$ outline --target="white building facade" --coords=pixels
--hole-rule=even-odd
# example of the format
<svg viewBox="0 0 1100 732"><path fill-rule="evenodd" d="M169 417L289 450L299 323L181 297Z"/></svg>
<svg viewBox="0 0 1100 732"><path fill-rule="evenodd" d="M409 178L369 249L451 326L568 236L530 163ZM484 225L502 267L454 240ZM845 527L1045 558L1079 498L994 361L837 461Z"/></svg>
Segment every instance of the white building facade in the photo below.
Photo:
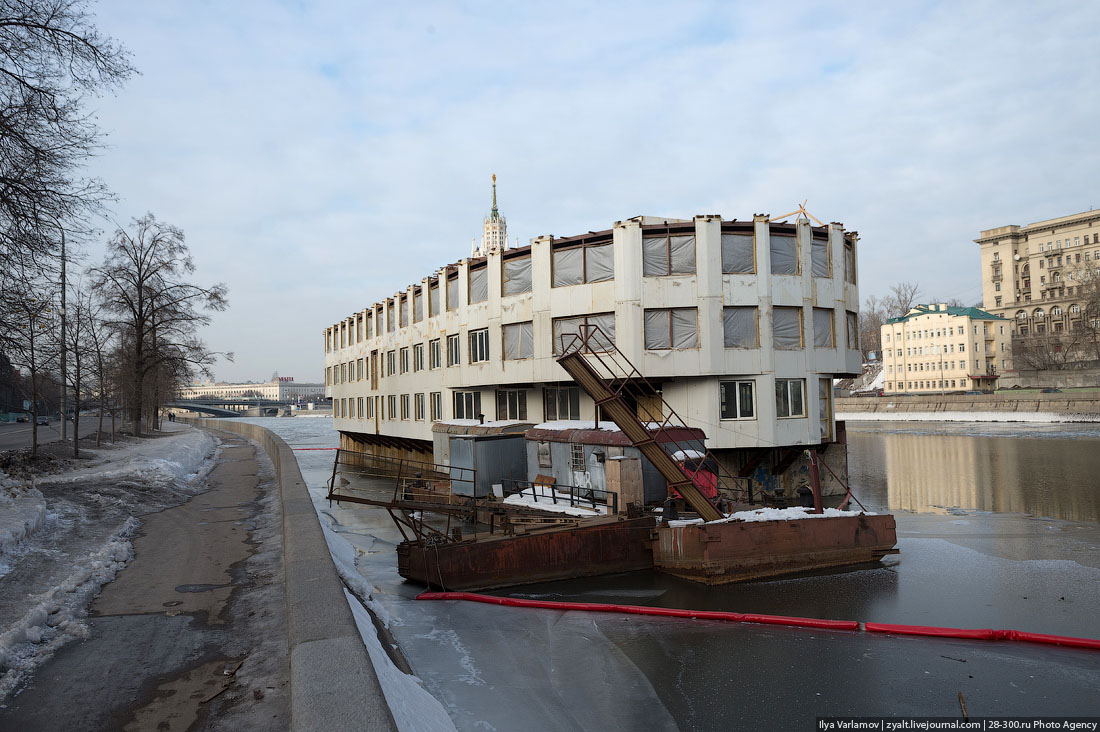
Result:
<svg viewBox="0 0 1100 732"><path fill-rule="evenodd" d="M585 324L598 325L688 424L705 430L708 446L717 449L810 445L834 439L831 379L861 373L857 317L856 236L836 223L814 228L804 217L794 224L773 222L762 214L742 223L707 214L687 221L641 217L617 222L608 230L568 238L538 237L529 246L511 249L483 245L484 255L450 265L324 330L325 390L333 399L335 429L359 445L398 443L430 453L433 421L463 419L546 421L595 419L596 407L572 382L554 358L563 338Z"/></svg>
<svg viewBox="0 0 1100 732"><path fill-rule="evenodd" d="M284 402L311 401L324 399L325 387L322 383L303 383L285 379L262 383L209 383L188 385L181 388L179 398L187 400L198 399L241 399L256 398Z"/></svg>

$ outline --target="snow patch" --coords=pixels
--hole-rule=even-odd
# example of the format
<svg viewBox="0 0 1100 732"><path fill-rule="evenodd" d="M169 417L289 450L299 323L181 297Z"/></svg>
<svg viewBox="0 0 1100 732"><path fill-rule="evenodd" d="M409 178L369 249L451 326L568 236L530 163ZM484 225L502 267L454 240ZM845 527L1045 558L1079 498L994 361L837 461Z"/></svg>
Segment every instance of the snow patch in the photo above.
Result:
<svg viewBox="0 0 1100 732"><path fill-rule="evenodd" d="M15 491L13 495L0 488L0 577L7 573L3 560L3 555L10 552L25 539L33 534L41 528L46 518L46 502L41 492L33 488L20 491Z"/></svg>
<svg viewBox="0 0 1100 732"><path fill-rule="evenodd" d="M705 458L705 453L698 450L690 449L685 450L678 450L671 455L672 459L678 462L694 459L701 459Z"/></svg>
<svg viewBox="0 0 1100 732"><path fill-rule="evenodd" d="M562 513L568 515L589 517L607 514L607 505L601 505L597 500L595 509L590 503L582 504L575 504L570 506L570 493L559 491L548 485L533 484L530 489L526 489L521 493L515 493L504 499L503 503L510 506L518 506L534 508L546 511Z"/></svg>
<svg viewBox="0 0 1100 732"><path fill-rule="evenodd" d="M837 412L836 419L856 422L865 421L889 421L912 422L926 421L937 422L1014 422L1049 423L1100 422L1100 414L1088 414L1025 412L949 412Z"/></svg>
<svg viewBox="0 0 1100 732"><path fill-rule="evenodd" d="M519 424L529 424L522 420L500 420L480 422L478 419L452 419L450 420L442 420L437 423L452 426L472 426L495 427L502 427Z"/></svg>
<svg viewBox="0 0 1100 732"><path fill-rule="evenodd" d="M737 512L728 515L724 518L709 522L713 524L738 521L745 522L756 522L844 517L849 517L863 515L878 515L873 513L860 511L844 511L834 508L825 508L822 514L814 514L812 508L802 507L791 507L782 509L766 508ZM670 527L685 526L704 523L703 519L691 519L689 520L672 520L667 522Z"/></svg>
<svg viewBox="0 0 1100 732"><path fill-rule="evenodd" d="M370 609L385 627L389 628L391 620L389 613L383 605L373 598L374 589L367 579L360 574L355 563L357 551L353 545L335 532L331 531L324 521L319 521L339 576L346 586L350 589L363 605Z"/></svg>

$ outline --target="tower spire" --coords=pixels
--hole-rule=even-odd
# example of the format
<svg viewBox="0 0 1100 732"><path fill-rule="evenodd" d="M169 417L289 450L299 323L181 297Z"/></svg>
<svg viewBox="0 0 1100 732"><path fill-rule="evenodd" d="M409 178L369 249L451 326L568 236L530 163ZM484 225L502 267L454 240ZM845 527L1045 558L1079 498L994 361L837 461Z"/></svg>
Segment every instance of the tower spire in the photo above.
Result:
<svg viewBox="0 0 1100 732"><path fill-rule="evenodd" d="M495 172L492 175L492 199L491 220L495 221L499 219L499 214L497 204L496 179Z"/></svg>

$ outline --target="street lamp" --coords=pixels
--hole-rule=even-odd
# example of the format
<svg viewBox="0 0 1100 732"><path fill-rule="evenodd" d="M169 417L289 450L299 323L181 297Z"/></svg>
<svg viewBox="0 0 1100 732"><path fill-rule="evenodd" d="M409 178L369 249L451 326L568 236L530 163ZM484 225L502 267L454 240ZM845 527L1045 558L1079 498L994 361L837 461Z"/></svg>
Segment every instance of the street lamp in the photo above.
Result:
<svg viewBox="0 0 1100 732"><path fill-rule="evenodd" d="M66 243L65 232L58 221L58 226L61 236L61 283L60 316L61 338L60 363L61 376L60 383L60 401L61 421L60 438L63 442L66 438L67 429L66 420L66 385L67 377L66 356L67 352L66 335ZM74 441L78 437L74 435Z"/></svg>

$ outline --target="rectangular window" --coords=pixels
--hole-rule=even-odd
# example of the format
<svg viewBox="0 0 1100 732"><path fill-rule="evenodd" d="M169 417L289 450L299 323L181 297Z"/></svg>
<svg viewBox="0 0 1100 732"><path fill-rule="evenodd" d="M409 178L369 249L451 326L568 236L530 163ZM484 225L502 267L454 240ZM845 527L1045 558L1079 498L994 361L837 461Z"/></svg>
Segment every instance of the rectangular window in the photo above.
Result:
<svg viewBox="0 0 1100 732"><path fill-rule="evenodd" d="M391 350L387 352L387 376L393 376L396 372L396 351Z"/></svg>
<svg viewBox="0 0 1100 732"><path fill-rule="evenodd" d="M470 363L477 363L484 362L489 360L489 349L488 328L469 331L469 349Z"/></svg>
<svg viewBox="0 0 1100 732"><path fill-rule="evenodd" d="M858 317L857 313L850 311L846 311L847 329L847 348L850 350L859 350L859 334Z"/></svg>
<svg viewBox="0 0 1100 732"><path fill-rule="evenodd" d="M424 370L424 345L419 343L413 346L413 371L416 372Z"/></svg>
<svg viewBox="0 0 1100 732"><path fill-rule="evenodd" d="M487 266L481 266L479 269L469 269L469 303L471 304L486 301L488 298L488 271Z"/></svg>
<svg viewBox="0 0 1100 732"><path fill-rule="evenodd" d="M446 302L448 311L453 311L458 309L459 303L459 284L457 274L448 277L446 281Z"/></svg>
<svg viewBox="0 0 1100 732"><path fill-rule="evenodd" d="M387 400L388 402L388 420L395 420L397 417L397 397L394 395L390 395Z"/></svg>
<svg viewBox="0 0 1100 732"><path fill-rule="evenodd" d="M454 419L477 419L481 413L480 392L474 391L455 391L453 396L454 398Z"/></svg>
<svg viewBox="0 0 1100 732"><path fill-rule="evenodd" d="M643 276L662 276L686 274L696 274L695 249L695 235L665 235L656 237L650 236L643 238Z"/></svg>
<svg viewBox="0 0 1100 732"><path fill-rule="evenodd" d="M845 242L844 258L845 272L845 281L854 284L856 280L854 241L846 239Z"/></svg>
<svg viewBox="0 0 1100 732"><path fill-rule="evenodd" d="M773 307L773 343L775 348L782 349L799 349L803 347L802 308L794 307Z"/></svg>
<svg viewBox="0 0 1100 732"><path fill-rule="evenodd" d="M526 390L520 390L500 390L496 391L497 403L497 420L527 420Z"/></svg>
<svg viewBox="0 0 1100 732"><path fill-rule="evenodd" d="M409 305L407 295L401 295L398 299L398 310L400 327L405 328L409 322Z"/></svg>
<svg viewBox="0 0 1100 732"><path fill-rule="evenodd" d="M461 363L460 342L459 334L447 335L448 360L446 365L453 366Z"/></svg>
<svg viewBox="0 0 1100 732"><path fill-rule="evenodd" d="M832 379L819 379L819 433L822 440L830 439L832 436Z"/></svg>
<svg viewBox="0 0 1100 732"><path fill-rule="evenodd" d="M340 383L347 383L348 380L347 375L347 363L341 363L340 366L341 376Z"/></svg>
<svg viewBox="0 0 1100 732"><path fill-rule="evenodd" d="M649 350L680 350L698 348L698 317L696 308L673 308L671 309L647 309L644 313L645 348Z"/></svg>
<svg viewBox="0 0 1100 732"><path fill-rule="evenodd" d="M771 275L799 275L798 247L796 237L792 234L779 234L773 232L770 237Z"/></svg>
<svg viewBox="0 0 1100 732"><path fill-rule="evenodd" d="M829 244L828 239L821 239L814 237L811 243L811 265L812 277L819 278L829 278L831 270L829 255Z"/></svg>
<svg viewBox="0 0 1100 732"><path fill-rule="evenodd" d="M412 305L412 319L414 323L424 320L423 304L422 287L418 287L414 289Z"/></svg>
<svg viewBox="0 0 1100 732"><path fill-rule="evenodd" d="M363 358L358 358L356 364L356 380L359 381L363 380L365 376L364 372L365 366L365 362Z"/></svg>
<svg viewBox="0 0 1100 732"><path fill-rule="evenodd" d="M804 390L804 381L800 379L776 379L775 383L776 403L776 415L780 418L805 417Z"/></svg>
<svg viewBox="0 0 1100 732"><path fill-rule="evenodd" d="M758 311L757 307L739 306L723 307L723 327L724 347L729 348L759 348Z"/></svg>
<svg viewBox="0 0 1100 732"><path fill-rule="evenodd" d="M580 387L548 387L543 390L544 404L544 417L545 421L566 420L580 420Z"/></svg>
<svg viewBox="0 0 1100 732"><path fill-rule="evenodd" d="M409 347L402 347L400 350L400 373L403 374L409 371Z"/></svg>
<svg viewBox="0 0 1100 732"><path fill-rule="evenodd" d="M356 402L354 398L348 398L349 415L348 416L353 419L356 418Z"/></svg>
<svg viewBox="0 0 1100 732"><path fill-rule="evenodd" d="M429 312L428 317L433 317L441 313L440 306L440 286L438 280L430 284L429 289Z"/></svg>
<svg viewBox="0 0 1100 732"><path fill-rule="evenodd" d="M408 394L403 394L401 397L401 411L400 416L401 420L408 420L410 415L410 398Z"/></svg>
<svg viewBox="0 0 1100 732"><path fill-rule="evenodd" d="M755 419L754 381L720 381L720 419L726 420L745 419Z"/></svg>
<svg viewBox="0 0 1100 732"><path fill-rule="evenodd" d="M572 472L582 472L586 470L585 459L584 454L583 445L578 443L570 443L570 460Z"/></svg>
<svg viewBox="0 0 1100 732"><path fill-rule="evenodd" d="M391 333L395 331L395 307L394 300L391 299L386 301L387 321L387 332Z"/></svg>
<svg viewBox="0 0 1100 732"><path fill-rule="evenodd" d="M818 308L813 308L814 344L815 348L834 348L836 344L835 342L834 321L834 311L830 309Z"/></svg>
<svg viewBox="0 0 1100 732"><path fill-rule="evenodd" d="M503 351L505 360L513 360L533 358L533 321L503 325Z"/></svg>
<svg viewBox="0 0 1100 732"><path fill-rule="evenodd" d="M430 395L430 419L433 421L438 421L442 419L442 411L441 392L432 392Z"/></svg>
<svg viewBox="0 0 1100 732"><path fill-rule="evenodd" d="M614 275L613 249L611 243L592 246L578 246L552 250L552 287L559 287L612 280Z"/></svg>
<svg viewBox="0 0 1100 732"><path fill-rule="evenodd" d="M425 416L425 395L422 393L417 393L413 395L414 401L414 419L418 421L424 420Z"/></svg>
<svg viewBox="0 0 1100 732"><path fill-rule="evenodd" d="M441 344L439 338L429 341L429 369L438 369L441 365Z"/></svg>
<svg viewBox="0 0 1100 732"><path fill-rule="evenodd" d="M532 288L532 266L531 254L525 256L509 258L503 261L503 273L502 294L506 296L521 294L531 292Z"/></svg>
<svg viewBox="0 0 1100 732"><path fill-rule="evenodd" d="M553 347L555 355L561 355L564 349L573 349L583 346L586 352L608 352L615 341L615 313L592 315L569 318L558 318L553 320Z"/></svg>
<svg viewBox="0 0 1100 732"><path fill-rule="evenodd" d="M358 397L358 413L360 420L366 416L364 412L364 397Z"/></svg>
<svg viewBox="0 0 1100 732"><path fill-rule="evenodd" d="M755 256L754 239L752 234L722 233L721 240L722 270L724 274L749 273L755 272Z"/></svg>

